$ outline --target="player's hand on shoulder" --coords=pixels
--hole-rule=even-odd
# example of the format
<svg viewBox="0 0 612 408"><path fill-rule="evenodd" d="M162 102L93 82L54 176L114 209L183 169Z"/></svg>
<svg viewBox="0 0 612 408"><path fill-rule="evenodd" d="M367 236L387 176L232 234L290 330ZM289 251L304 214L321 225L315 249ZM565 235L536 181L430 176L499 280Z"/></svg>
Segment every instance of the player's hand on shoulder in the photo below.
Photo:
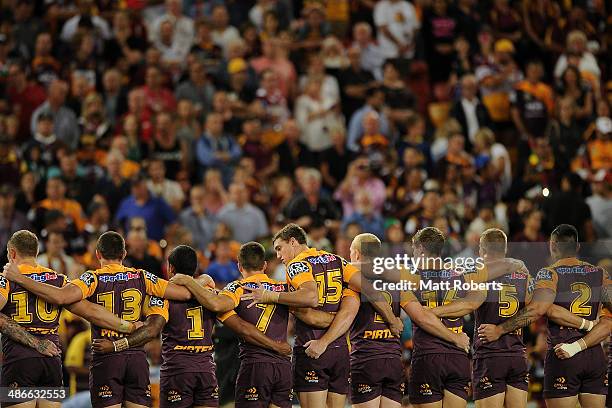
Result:
<svg viewBox="0 0 612 408"><path fill-rule="evenodd" d="M114 352L114 347L113 343L109 340L105 339L94 339L92 343L92 350L96 353L100 353L104 354Z"/></svg>
<svg viewBox="0 0 612 408"><path fill-rule="evenodd" d="M175 274L169 281L173 283L181 286L185 286L189 284L193 279L193 277L187 275L181 274Z"/></svg>
<svg viewBox="0 0 612 408"><path fill-rule="evenodd" d="M61 351L52 341L48 340L41 340L38 344L36 348L37 351L41 354L50 357L54 357L59 356L61 355Z"/></svg>
<svg viewBox="0 0 612 408"><path fill-rule="evenodd" d="M7 279L10 281L12 281L21 276L21 274L16 263L8 262L10 263L5 264L4 267L2 275Z"/></svg>

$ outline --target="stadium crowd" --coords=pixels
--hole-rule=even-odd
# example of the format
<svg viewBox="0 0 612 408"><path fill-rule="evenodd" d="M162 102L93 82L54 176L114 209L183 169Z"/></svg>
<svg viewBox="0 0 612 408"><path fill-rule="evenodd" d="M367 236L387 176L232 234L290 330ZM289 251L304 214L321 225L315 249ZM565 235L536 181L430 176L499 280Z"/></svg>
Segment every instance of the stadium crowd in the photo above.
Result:
<svg viewBox="0 0 612 408"><path fill-rule="evenodd" d="M127 264L164 277L167 253L181 243L198 249L201 271L210 275L220 288L239 277L236 252L240 244L256 239L270 249L270 274L284 280L284 269L271 249L269 237L288 222L296 222L308 232L311 246L349 258L349 243L360 232L371 232L387 243L402 245L420 228L433 225L448 235L450 255L473 250L485 228L500 227L516 243L544 243L553 227L561 223L574 224L585 242L612 238L612 15L608 1L349 0L150 0L3 0L0 17L0 249L15 230L30 229L43 239L39 262L71 278L98 267L94 251L98 236L111 228L123 232L128 246ZM83 320L66 313L61 331L70 392L86 391L90 335ZM236 342L231 332L217 328L217 356L229 362L217 368L222 402L232 400ZM547 347L541 325L535 324L527 334L532 378L531 399L541 400L542 357ZM150 342L147 347L152 365L159 364L160 342ZM531 246L532 271L546 263ZM410 353L410 324L406 324L404 345Z"/></svg>

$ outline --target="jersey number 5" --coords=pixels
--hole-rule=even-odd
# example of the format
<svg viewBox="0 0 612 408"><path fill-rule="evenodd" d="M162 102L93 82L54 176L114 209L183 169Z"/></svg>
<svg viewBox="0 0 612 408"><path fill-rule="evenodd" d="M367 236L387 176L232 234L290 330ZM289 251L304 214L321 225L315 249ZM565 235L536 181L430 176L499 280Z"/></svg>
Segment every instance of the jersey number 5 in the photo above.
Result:
<svg viewBox="0 0 612 408"><path fill-rule="evenodd" d="M517 290L515 286L507 284L503 284L501 289L499 292L499 317L510 317L514 316L517 312L519 308L519 301L517 297Z"/></svg>

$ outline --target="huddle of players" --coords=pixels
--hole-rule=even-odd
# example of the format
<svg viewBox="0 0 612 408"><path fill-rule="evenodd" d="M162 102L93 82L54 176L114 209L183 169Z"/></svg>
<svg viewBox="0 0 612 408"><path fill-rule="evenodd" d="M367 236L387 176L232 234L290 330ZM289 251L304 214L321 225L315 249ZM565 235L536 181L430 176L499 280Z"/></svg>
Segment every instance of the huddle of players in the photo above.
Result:
<svg viewBox="0 0 612 408"><path fill-rule="evenodd" d="M408 394L413 405L427 407L465 407L471 380L476 404L483 407L526 406L527 394L527 364L521 329L546 313L549 320L549 351L546 358L544 394L550 407L574 407L578 397L583 406L604 407L607 390L605 357L599 344L611 331L607 317L594 326L601 305L610 310L607 273L576 258L578 237L574 227L562 224L551 234L550 251L556 262L531 277L522 262L506 258L506 236L498 229L487 230L481 237L480 254L485 260L484 269L460 275L434 264L415 274L387 273L386 280L412 279L438 282L454 280L484 282L493 280L504 283L501 291L457 293L451 290L384 293L373 291L368 278L368 260L380 253L380 241L370 233L357 236L351 245L351 264L334 254L306 247L305 231L291 223L274 235L273 246L287 268L287 282L274 282L265 273L264 247L254 242L241 246L238 261L243 279L230 283L219 293L208 276L192 277L198 263L194 250L186 246L178 246L168 257L168 272L174 276L169 283L146 272L122 266L126 246L121 235L110 231L99 238L96 253L102 268L87 272L67 285L65 278L35 264L37 237L26 231L18 231L8 243L9 262L0 281L0 298L6 305L3 310L32 333L57 343L58 304L91 320L94 356L89 378L92 406L150 406L148 367L142 345L163 333L160 402L162 407L217 407L218 401L211 333L216 318L241 335L240 366L236 386L236 407L290 407L293 388L298 394L302 408L343 407L350 383L352 404L356 407L401 407L403 388L399 335L401 331L400 308L404 309L416 326ZM61 363L58 357L46 357L9 339L3 343L6 359L2 369L2 386L61 386ZM424 228L413 237L414 257L439 258L445 238L436 228ZM474 345L473 374L468 356L469 340L462 330L462 317L474 311L478 332ZM286 338L289 313L296 315L296 339L292 360ZM14 369L16 359L29 370ZM136 329L134 323L145 318L145 324ZM350 330L350 351L344 335ZM55 403L39 400L39 406Z"/></svg>

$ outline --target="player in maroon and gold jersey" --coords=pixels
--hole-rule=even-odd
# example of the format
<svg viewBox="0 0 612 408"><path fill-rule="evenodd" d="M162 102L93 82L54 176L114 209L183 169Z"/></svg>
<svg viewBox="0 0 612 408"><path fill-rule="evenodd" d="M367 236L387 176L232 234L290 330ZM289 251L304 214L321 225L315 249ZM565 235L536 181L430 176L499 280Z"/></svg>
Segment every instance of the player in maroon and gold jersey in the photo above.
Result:
<svg viewBox="0 0 612 408"><path fill-rule="evenodd" d="M495 341L504 334L512 332L529 324L548 312L552 304L562 307L585 321L597 320L602 300L606 301L608 282L603 270L577 258L577 254L579 247L577 230L571 225L561 224L552 232L549 244L551 255L555 261L551 266L542 269L536 274L533 286L533 299L528 305L517 312L515 316L499 325L482 325L479 329L479 335L488 342ZM607 368L604 352L601 346L594 346L583 351L578 358L561 359L556 355L555 348L560 344L571 344L584 336L579 329L548 319L548 350L545 362L544 395L548 407L556 408L573 407L579 402L583 406L604 408L607 392L606 374Z"/></svg>
<svg viewBox="0 0 612 408"><path fill-rule="evenodd" d="M59 351L60 347L58 331L61 309L30 292L17 283L8 281L4 276L0 276L0 308L28 331L40 339L51 341ZM5 387L61 387L63 382L61 357L45 357L36 350L19 343L9 337L5 337L2 342L4 358L0 386ZM18 275L28 280L34 280L58 287L63 287L66 283L66 277L37 264L36 259L38 252L38 238L32 233L25 230L14 232L7 245L9 263L5 267L6 275ZM131 331L133 325L110 313L101 306L85 301L81 301L67 307L70 311L102 326L118 330ZM59 402L44 401L40 403L50 406L59 406ZM37 401L31 401L34 407ZM2 403L7 406L14 404Z"/></svg>
<svg viewBox="0 0 612 408"><path fill-rule="evenodd" d="M123 266L122 262L126 255L124 239L118 233L110 231L101 235L97 243L96 254L101 266L100 270L84 272L80 277L61 287L39 282L17 273L7 274L8 279L18 284L47 302L59 305L68 305L88 298L92 298L112 313L120 316L129 323L141 320L145 306L146 294L176 300L188 300L191 296L190 292L185 288L156 277L148 272ZM90 373L90 388L93 408L111 406L119 408L123 402L130 407L149 406L151 402L148 366L144 349L128 349L129 345L123 334L92 324L92 339L107 338L113 340L121 338L119 345L120 353L108 355L93 354L93 361Z"/></svg>

